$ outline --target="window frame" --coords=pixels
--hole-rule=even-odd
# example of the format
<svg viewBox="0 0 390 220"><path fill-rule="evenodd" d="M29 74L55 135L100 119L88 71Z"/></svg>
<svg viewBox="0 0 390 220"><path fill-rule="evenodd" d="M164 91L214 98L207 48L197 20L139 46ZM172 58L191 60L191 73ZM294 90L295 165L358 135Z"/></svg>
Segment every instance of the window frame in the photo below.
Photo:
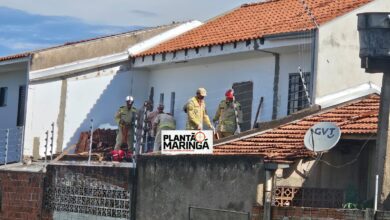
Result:
<svg viewBox="0 0 390 220"><path fill-rule="evenodd" d="M294 73L289 73L288 78L288 89L287 110L287 115L289 115L306 108L310 106L310 103L306 95L302 81L300 75L301 74L296 72ZM303 76L305 80L305 84L309 94L309 99L311 98L312 94L311 89L312 83L311 72L303 72Z"/></svg>
<svg viewBox="0 0 390 220"><path fill-rule="evenodd" d="M8 91L8 87L0 87L0 107L6 107L7 105Z"/></svg>

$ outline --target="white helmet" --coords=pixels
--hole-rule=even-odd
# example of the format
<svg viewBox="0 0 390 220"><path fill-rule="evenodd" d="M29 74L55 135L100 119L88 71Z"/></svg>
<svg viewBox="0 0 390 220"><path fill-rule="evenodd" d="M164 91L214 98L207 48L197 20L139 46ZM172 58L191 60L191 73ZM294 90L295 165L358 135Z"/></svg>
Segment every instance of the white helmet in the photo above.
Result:
<svg viewBox="0 0 390 220"><path fill-rule="evenodd" d="M126 101L128 101L132 103L134 102L134 100L133 96L127 96L126 99Z"/></svg>

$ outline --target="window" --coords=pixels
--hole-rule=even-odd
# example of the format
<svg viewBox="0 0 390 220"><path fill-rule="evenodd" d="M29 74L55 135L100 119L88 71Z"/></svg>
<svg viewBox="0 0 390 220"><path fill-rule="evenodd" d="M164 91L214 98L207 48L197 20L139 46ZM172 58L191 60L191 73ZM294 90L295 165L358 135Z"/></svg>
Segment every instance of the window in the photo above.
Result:
<svg viewBox="0 0 390 220"><path fill-rule="evenodd" d="M8 88L6 87L1 87L0 90L0 107L3 107L7 105L7 94Z"/></svg>
<svg viewBox="0 0 390 220"><path fill-rule="evenodd" d="M25 108L26 88L24 85L19 87L18 107L17 122L17 126L24 126L24 122Z"/></svg>
<svg viewBox="0 0 390 220"><path fill-rule="evenodd" d="M303 84L299 73L291 73L289 76L289 80L288 101L288 114L291 114L295 112L303 109L309 106L309 102L305 89L306 86L307 91L310 97L310 72L306 72L302 74L305 82L305 86Z"/></svg>

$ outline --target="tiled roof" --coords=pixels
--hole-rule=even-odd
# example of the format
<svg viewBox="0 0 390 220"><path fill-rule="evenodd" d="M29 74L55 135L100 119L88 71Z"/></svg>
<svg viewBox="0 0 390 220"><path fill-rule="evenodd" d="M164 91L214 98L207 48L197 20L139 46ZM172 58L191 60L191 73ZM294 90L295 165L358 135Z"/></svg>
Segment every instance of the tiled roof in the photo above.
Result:
<svg viewBox="0 0 390 220"><path fill-rule="evenodd" d="M8 56L2 57L0 57L0 62L3 61L11 60L16 59L24 58L29 56L31 54L29 53L22 53L20 54L16 54Z"/></svg>
<svg viewBox="0 0 390 220"><path fill-rule="evenodd" d="M347 13L374 0L272 0L262 3L247 4L228 13L211 20L203 25L160 45L142 53L136 56L143 56L196 48L259 38L269 35L296 32L314 29L316 26L309 15L309 10L313 14L315 19L318 24L323 24L337 17Z"/></svg>
<svg viewBox="0 0 390 220"><path fill-rule="evenodd" d="M362 99L341 105L295 121L261 133L239 140L235 140L218 146L214 146L214 154L219 155L256 155L264 157L265 161L291 161L295 159L313 156L312 152L308 150L304 147L303 141L305 133L310 127L319 122L335 122L341 129L342 135L350 134L351 135L369 135L376 134L377 130L380 97L377 95L370 95Z"/></svg>

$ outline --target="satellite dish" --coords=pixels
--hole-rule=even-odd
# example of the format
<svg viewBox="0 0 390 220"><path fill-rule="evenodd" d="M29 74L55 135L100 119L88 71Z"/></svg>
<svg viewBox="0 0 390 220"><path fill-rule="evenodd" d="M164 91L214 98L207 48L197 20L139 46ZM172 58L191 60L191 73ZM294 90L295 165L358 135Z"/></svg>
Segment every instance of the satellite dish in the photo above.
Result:
<svg viewBox="0 0 390 220"><path fill-rule="evenodd" d="M319 152L328 151L334 147L339 141L341 134L340 128L335 124L330 122L320 122L309 128L305 135L304 140L304 144L306 148L310 150L315 152Z"/></svg>

